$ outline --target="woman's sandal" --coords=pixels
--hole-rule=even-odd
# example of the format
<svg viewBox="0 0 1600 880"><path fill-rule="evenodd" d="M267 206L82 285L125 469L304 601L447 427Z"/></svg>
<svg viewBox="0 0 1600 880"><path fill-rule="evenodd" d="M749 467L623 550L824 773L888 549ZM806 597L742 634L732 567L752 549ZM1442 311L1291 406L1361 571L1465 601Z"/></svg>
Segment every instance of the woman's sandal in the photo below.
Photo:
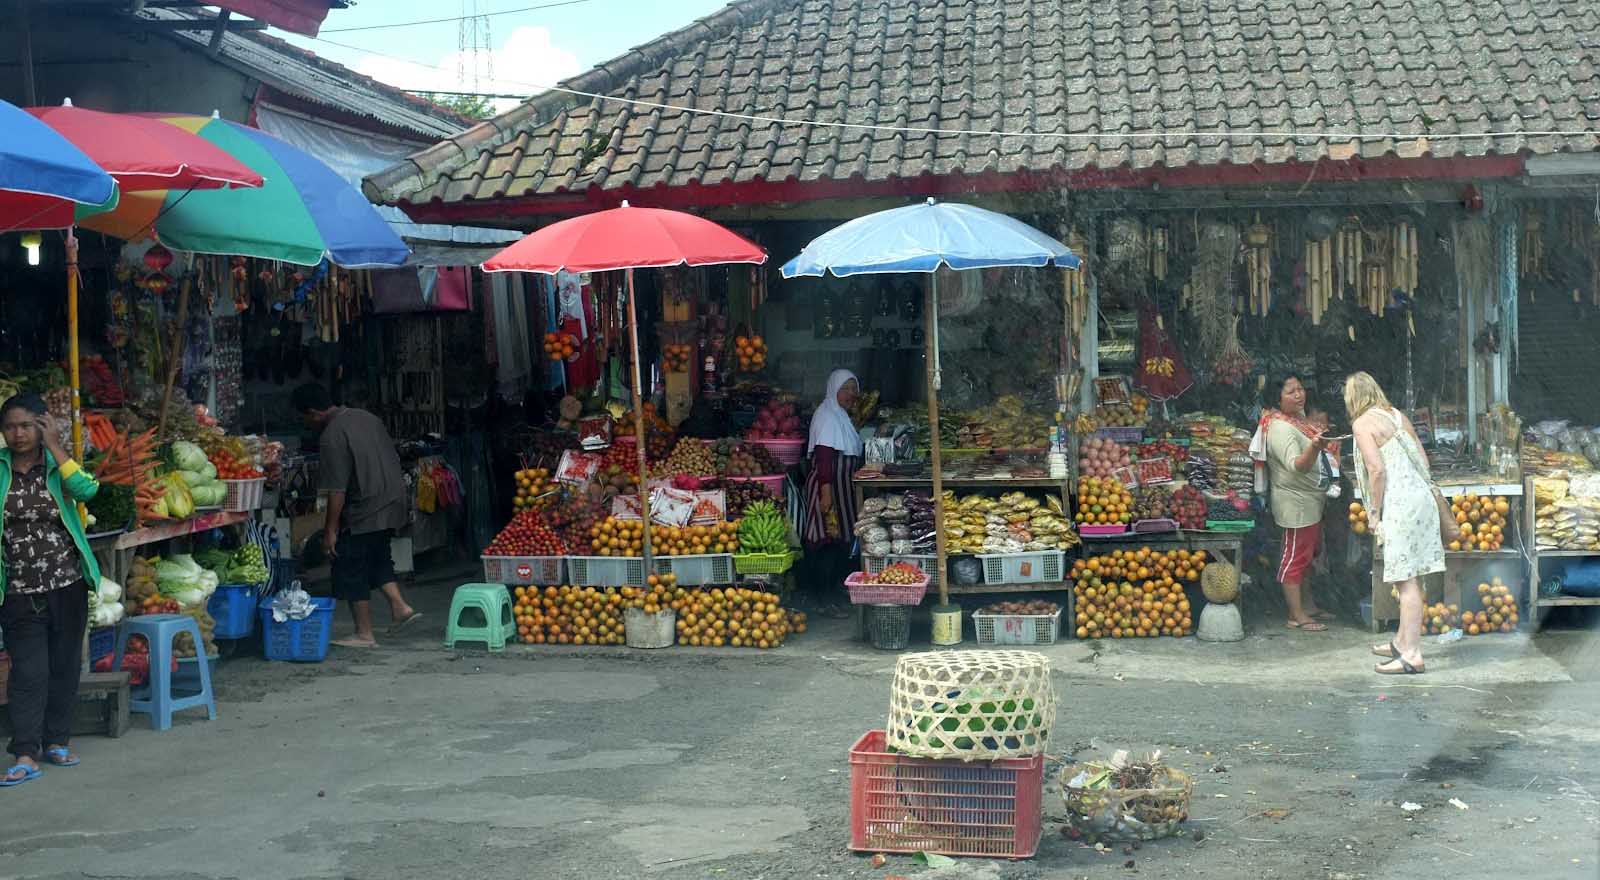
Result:
<svg viewBox="0 0 1600 880"><path fill-rule="evenodd" d="M1387 664L1378 664L1374 670L1381 675L1420 675L1426 672L1425 666L1416 666L1411 664L1402 657L1396 657ZM1398 669L1392 667L1393 662L1400 665Z"/></svg>
<svg viewBox="0 0 1600 880"><path fill-rule="evenodd" d="M0 787L8 787L18 785L36 778L42 775L42 771L36 766L23 765L19 763L12 765L0 779ZM22 775L18 777L17 772L22 770Z"/></svg>
<svg viewBox="0 0 1600 880"><path fill-rule="evenodd" d="M79 765L82 760L75 755L71 754L70 750L64 747L54 747L45 750L45 758L50 764L60 767L70 767Z"/></svg>
<svg viewBox="0 0 1600 880"><path fill-rule="evenodd" d="M1371 650L1373 655L1388 660L1399 659L1401 655L1395 645L1394 641L1391 640L1387 646L1373 646Z"/></svg>
<svg viewBox="0 0 1600 880"><path fill-rule="evenodd" d="M1290 620L1286 624L1288 628L1305 632L1322 632L1328 629L1326 625L1315 620L1302 623Z"/></svg>

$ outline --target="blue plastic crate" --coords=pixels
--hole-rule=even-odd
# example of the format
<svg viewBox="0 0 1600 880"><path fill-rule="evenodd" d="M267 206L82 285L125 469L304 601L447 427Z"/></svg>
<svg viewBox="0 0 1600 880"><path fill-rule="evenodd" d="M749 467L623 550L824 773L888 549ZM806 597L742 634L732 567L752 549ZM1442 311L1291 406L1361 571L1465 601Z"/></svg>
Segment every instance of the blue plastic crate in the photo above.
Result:
<svg viewBox="0 0 1600 880"><path fill-rule="evenodd" d="M257 603L256 592L253 585L226 584L218 586L208 601L207 610L215 622L213 637L227 639L248 639L254 632Z"/></svg>
<svg viewBox="0 0 1600 880"><path fill-rule="evenodd" d="M271 599L264 600L258 605L263 635L263 647L265 659L272 660L306 662L319 662L326 658L329 647L335 604L332 598L312 597L316 610L304 620L291 620L280 623L273 621Z"/></svg>
<svg viewBox="0 0 1600 880"><path fill-rule="evenodd" d="M91 629L88 636L88 658L91 665L100 658L108 656L114 651L117 631L115 625Z"/></svg>

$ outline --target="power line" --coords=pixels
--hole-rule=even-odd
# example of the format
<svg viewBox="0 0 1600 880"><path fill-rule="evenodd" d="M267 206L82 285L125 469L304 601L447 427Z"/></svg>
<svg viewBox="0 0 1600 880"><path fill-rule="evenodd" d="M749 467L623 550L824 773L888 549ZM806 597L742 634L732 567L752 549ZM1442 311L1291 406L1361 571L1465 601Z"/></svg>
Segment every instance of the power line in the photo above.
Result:
<svg viewBox="0 0 1600 880"><path fill-rule="evenodd" d="M492 16L507 15L554 8L570 6L593 2L595 0L559 0L561 1L532 6L483 13L476 15L467 15L403 22L331 29L321 29L320 33L343 33L369 31L459 22L469 18L486 18Z"/></svg>
<svg viewBox="0 0 1600 880"><path fill-rule="evenodd" d="M994 137L1045 140L1127 142L1140 139L1158 141L1209 139L1282 139L1292 141L1316 141L1427 140L1444 141L1512 137L1600 137L1600 129L1589 128L1440 133L1383 131L1368 132L1343 130L1307 131L1259 129L1192 129L1101 132L1042 132L989 129L961 129L808 119L700 108L639 99L632 99L574 89L558 85L541 85L496 77L498 84L526 87L534 92L551 91L572 96L654 110L664 110L745 122L917 135ZM443 68L361 47L312 36L315 41L443 73L452 72ZM522 98L518 96L482 95L486 97Z"/></svg>

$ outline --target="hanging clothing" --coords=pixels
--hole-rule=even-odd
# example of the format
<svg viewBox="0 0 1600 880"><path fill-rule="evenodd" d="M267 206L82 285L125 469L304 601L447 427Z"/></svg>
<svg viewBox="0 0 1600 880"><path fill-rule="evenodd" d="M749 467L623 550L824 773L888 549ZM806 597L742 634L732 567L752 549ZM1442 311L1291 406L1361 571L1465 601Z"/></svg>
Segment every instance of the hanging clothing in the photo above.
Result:
<svg viewBox="0 0 1600 880"><path fill-rule="evenodd" d="M1394 410L1379 410L1396 430L1379 448L1384 468L1386 489L1381 504L1377 539L1383 548L1384 582L1394 583L1445 570L1444 548L1440 536L1439 509L1432 493L1431 478L1421 450ZM1356 452L1356 471L1363 498L1370 504L1373 500L1367 481L1367 471L1358 446Z"/></svg>

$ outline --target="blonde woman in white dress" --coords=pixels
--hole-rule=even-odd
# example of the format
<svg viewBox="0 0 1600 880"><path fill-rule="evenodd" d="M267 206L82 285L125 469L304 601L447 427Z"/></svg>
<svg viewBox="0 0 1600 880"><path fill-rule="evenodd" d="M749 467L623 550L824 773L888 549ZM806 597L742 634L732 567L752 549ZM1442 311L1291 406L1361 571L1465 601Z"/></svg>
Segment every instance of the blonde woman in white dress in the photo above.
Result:
<svg viewBox="0 0 1600 880"><path fill-rule="evenodd" d="M1428 460L1410 421L1393 407L1376 381L1365 371L1350 375L1344 385L1344 399L1352 422L1356 451L1356 473L1369 513L1369 522L1374 539L1382 545L1383 580L1398 590L1400 614L1398 634L1387 645L1373 646L1373 653L1387 660L1374 668L1387 676L1425 673L1421 647L1424 598L1421 577L1445 570L1444 548L1440 536L1439 508L1432 494Z"/></svg>

